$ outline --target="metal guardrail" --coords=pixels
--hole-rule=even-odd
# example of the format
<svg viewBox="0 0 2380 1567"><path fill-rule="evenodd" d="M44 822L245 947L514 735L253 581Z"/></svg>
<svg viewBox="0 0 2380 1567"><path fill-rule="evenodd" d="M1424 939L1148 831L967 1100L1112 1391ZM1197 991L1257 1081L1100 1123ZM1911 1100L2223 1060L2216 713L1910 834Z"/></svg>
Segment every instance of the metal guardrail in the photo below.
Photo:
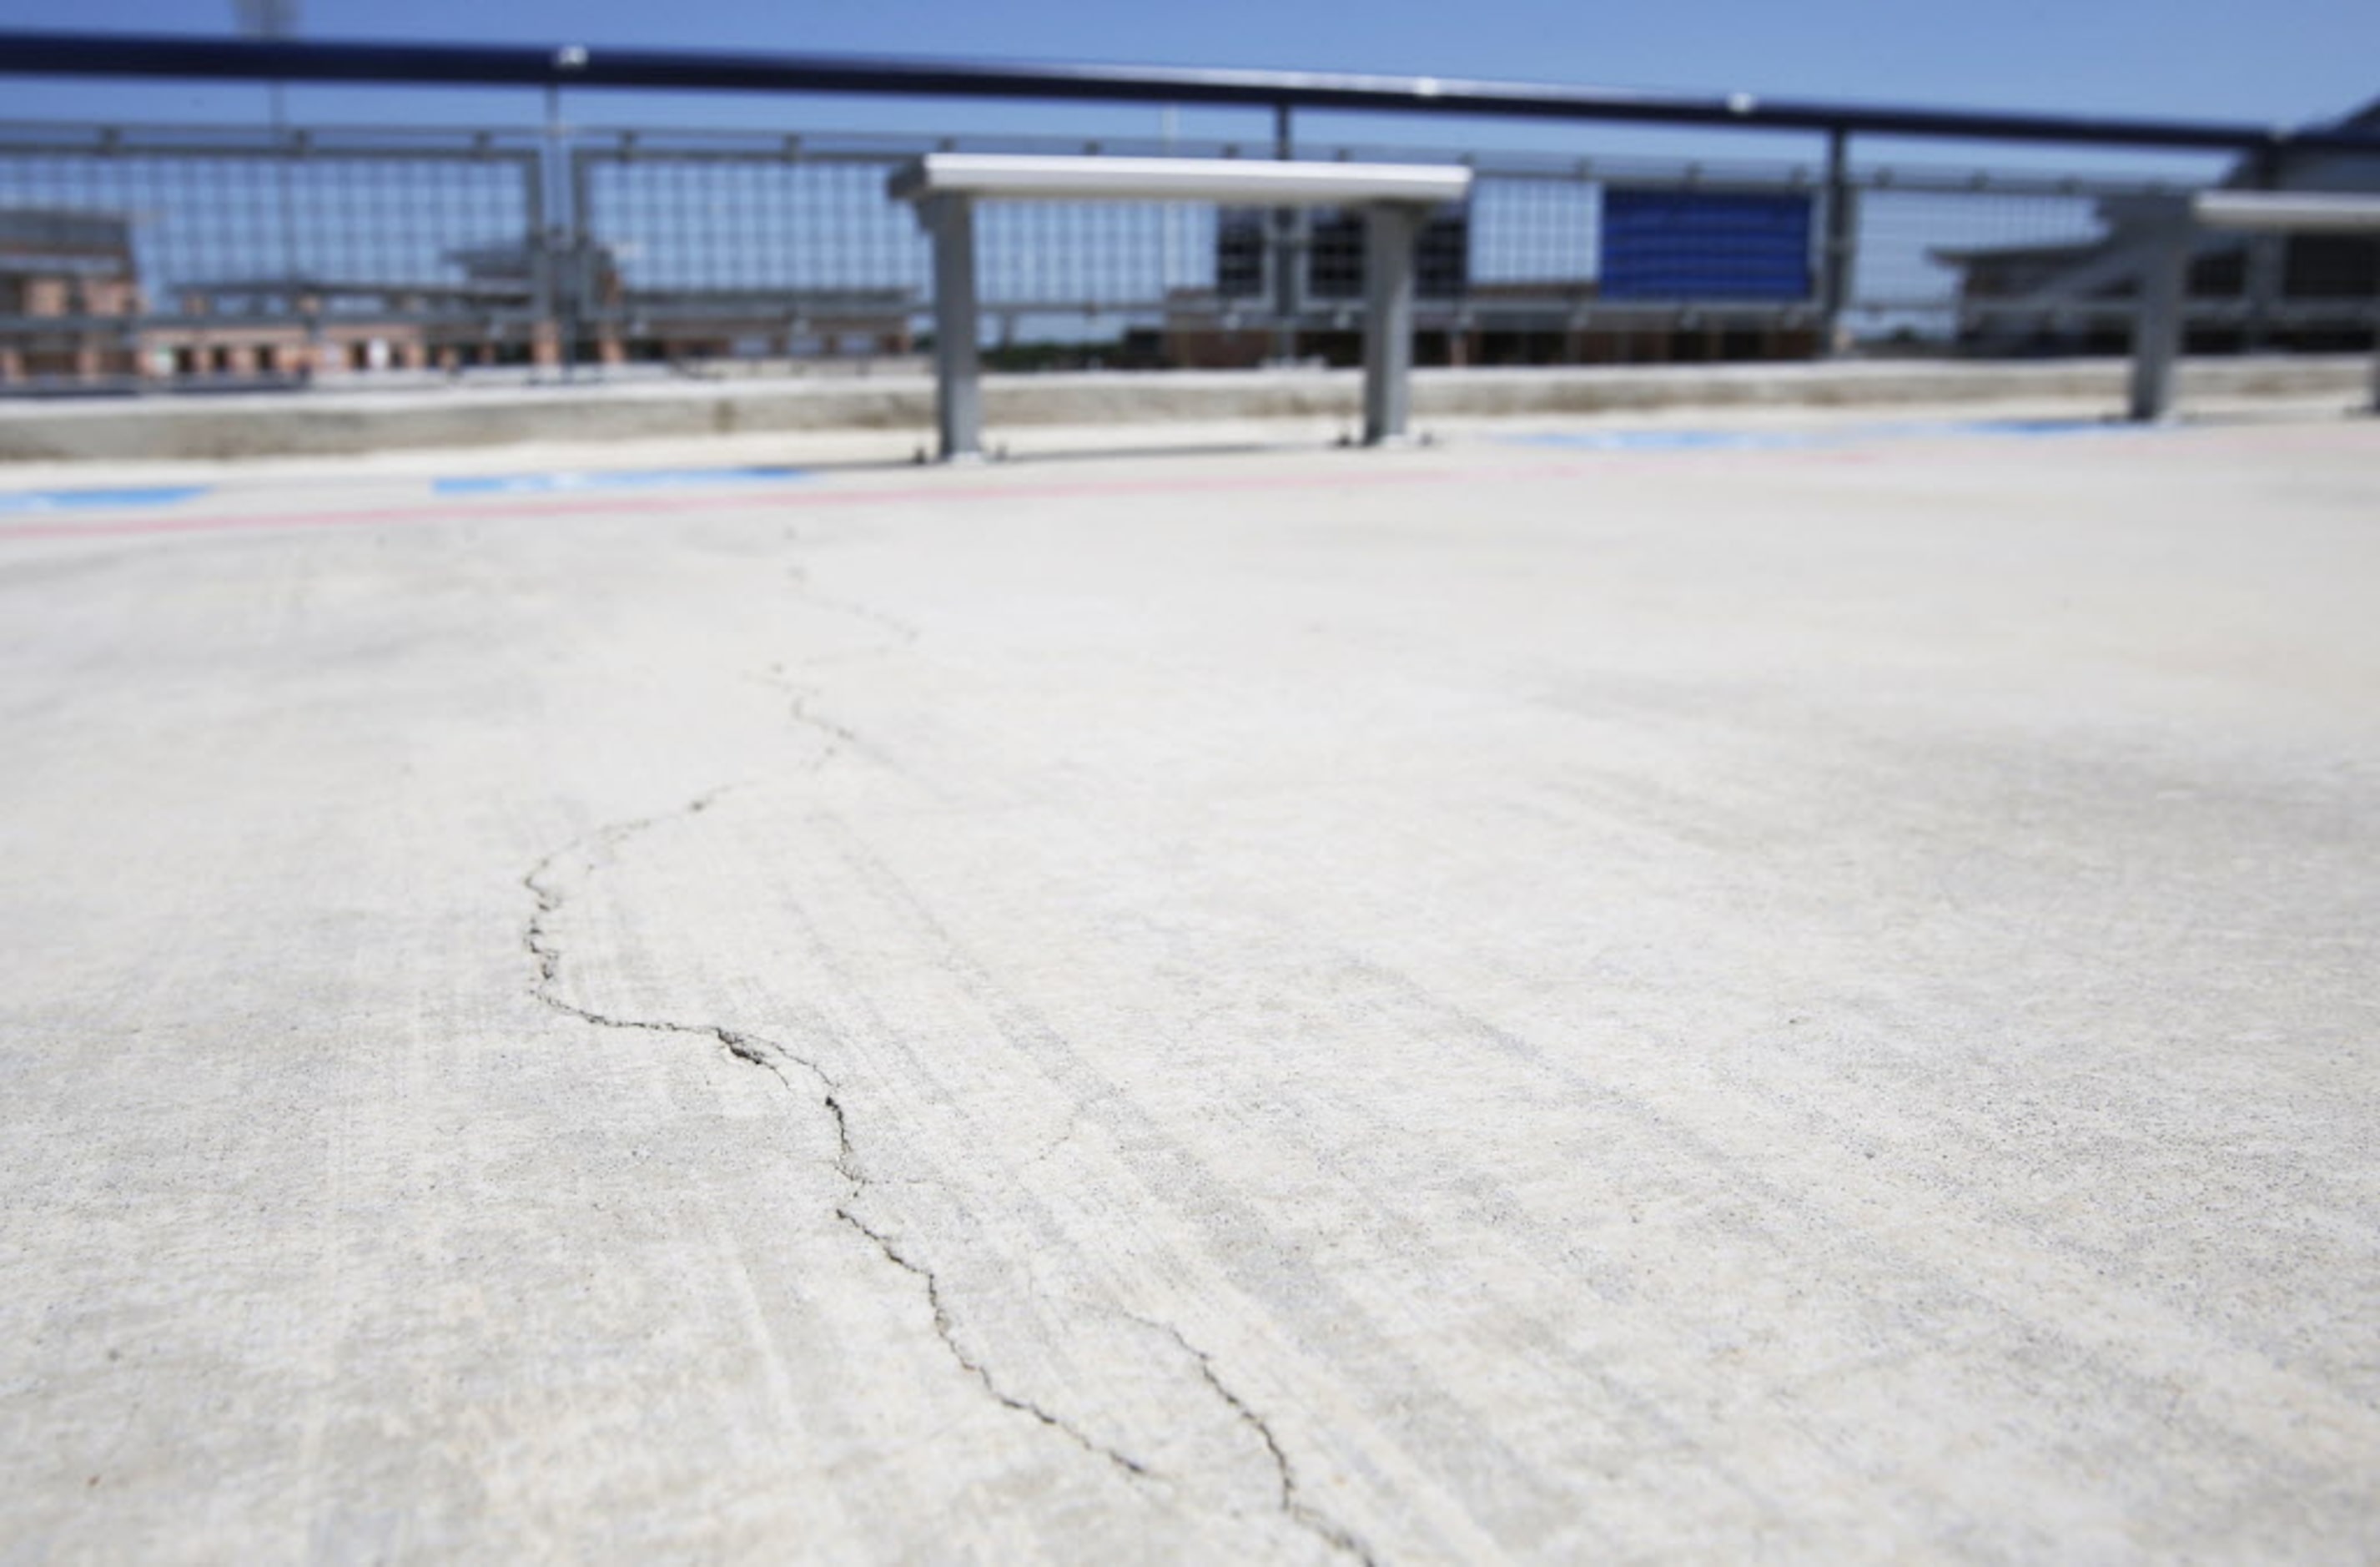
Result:
<svg viewBox="0 0 2380 1567"><path fill-rule="evenodd" d="M283 132L161 127L0 126L0 383L138 375L157 381L520 364L560 372L589 362L910 354L928 341L929 243L882 186L888 171L929 151L1461 164L1474 175L1469 202L1424 231L1415 317L1425 358L1454 363L1807 357L1858 343L2000 353L2121 347L2138 282L2107 274L2127 204L2178 198L2185 187L2129 176L1856 164L1853 137L1884 134L2239 152L2250 181L2300 152L2380 152L2380 138L2361 130L1888 108L1402 78L624 52L301 43L0 32L0 71L243 79L749 89L1258 105L1274 110L1274 137L1247 142L633 130L320 128ZM1351 214L1291 218L1272 208L1060 203L985 209L978 243L983 316L1010 363L1052 354L1133 363L1239 363L1280 354L1352 357L1363 312L1363 238ZM1675 161L1293 144L1293 113L1347 108L1823 132L1806 161ZM2248 239L2237 278L2199 278L2179 308L2202 339L2332 346L2376 321L2370 271L2305 237ZM8 231L49 217L114 222L119 231L75 257Z"/></svg>
<svg viewBox="0 0 2380 1567"><path fill-rule="evenodd" d="M1098 156L998 155L932 152L909 161L886 184L891 199L912 203L933 238L938 422L943 460L965 459L980 454L979 334L976 235L978 209L985 202L1203 201L1329 207L1360 212L1364 321L1364 439L1366 445L1400 441L1407 434L1416 243L1437 210L1463 201L1475 176L1461 165Z"/></svg>
<svg viewBox="0 0 2380 1567"><path fill-rule="evenodd" d="M928 242L882 182L901 164L940 148L1137 157L1160 151L1231 162L1261 148L1074 139L613 131L308 129L279 136L210 128L0 126L0 272L9 265L8 225L63 215L117 228L115 270L135 285L81 310L62 298L12 310L0 276L0 348L19 345L16 372L156 374L200 379L299 367L330 371L908 352L920 346L929 300ZM2001 346L2106 346L2131 308L2122 298L2001 298L1985 287L2002 256L2105 244L2110 209L2182 195L2183 187L2131 179L1921 167L1859 169L1831 185L1813 164L1686 162L1394 150L1401 161L1462 165L1473 174L1472 199L1437 232L1415 307L1427 357L1479 363L1803 356L1826 348L1830 334ZM1261 209L1061 203L986 209L981 248L984 313L1002 343L1099 339L1139 362L1236 362L1276 351L1284 327L1299 350L1350 355L1361 322L1362 245L1354 223L1324 215L1284 237ZM1753 294L1726 291L1732 241L1723 234L1672 244L1672 290L1613 287L1612 211L1669 197L1781 202L1792 255ZM2192 319L2218 329L2248 314L2266 334L2354 328L2369 311L2350 280L2328 299L2192 302ZM1370 164L1387 150L1325 146L1314 162Z"/></svg>
<svg viewBox="0 0 2380 1567"><path fill-rule="evenodd" d="M596 48L214 40L182 36L0 30L0 59L10 73L224 79L624 88L1245 105L1291 110L1354 110L1819 131L1829 133L2241 151L2281 146L2311 150L2376 151L2380 137L2331 128L1892 106L1771 98L1749 92L1691 94L1451 78L1256 69L1189 68Z"/></svg>
<svg viewBox="0 0 2380 1567"><path fill-rule="evenodd" d="M2139 315L2133 330L2130 413L2137 420L2155 420L2169 415L2175 395L2175 371L2188 325L2187 302L2193 262L2211 235L2242 232L2255 235L2380 236L2380 196L2309 192L2226 191L2201 191L2187 199L2141 204L2124 214L2145 254L2139 284ZM2380 249L2364 240L2360 269L2369 290L2380 293ZM2380 413L2380 344L2375 345L2370 407Z"/></svg>

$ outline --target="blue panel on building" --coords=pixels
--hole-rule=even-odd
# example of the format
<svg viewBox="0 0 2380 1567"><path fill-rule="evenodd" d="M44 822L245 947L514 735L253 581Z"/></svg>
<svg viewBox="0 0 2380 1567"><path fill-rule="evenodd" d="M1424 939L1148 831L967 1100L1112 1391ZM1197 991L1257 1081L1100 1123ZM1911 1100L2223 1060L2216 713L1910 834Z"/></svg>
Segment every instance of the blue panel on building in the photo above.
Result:
<svg viewBox="0 0 2380 1567"><path fill-rule="evenodd" d="M1602 198L1600 297L1633 300L1719 299L1802 300L1812 297L1811 246L1813 201L1805 195L1607 188Z"/></svg>

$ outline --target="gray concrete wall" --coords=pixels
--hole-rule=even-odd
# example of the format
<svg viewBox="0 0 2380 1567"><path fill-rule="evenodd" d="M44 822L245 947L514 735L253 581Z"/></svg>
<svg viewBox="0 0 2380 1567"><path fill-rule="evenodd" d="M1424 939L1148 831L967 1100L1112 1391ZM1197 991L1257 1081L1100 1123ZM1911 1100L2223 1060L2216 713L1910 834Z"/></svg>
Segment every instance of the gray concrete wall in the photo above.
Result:
<svg viewBox="0 0 2380 1567"><path fill-rule="evenodd" d="M905 376L832 381L261 395L232 399L150 399L14 405L0 412L0 460L108 460L323 455L561 441L592 442L782 431L932 429L931 380ZM1415 383L1415 414L1427 418L1596 414L1695 407L1824 407L2079 399L2122 407L2126 361L2106 358L1985 365L1934 362L1524 369L1418 371ZM987 377L987 423L1010 426L1305 417L1356 418L1360 378L1354 371L1099 372ZM2185 369L2182 396L2358 395L2371 371L2364 356L2279 356L2197 360Z"/></svg>

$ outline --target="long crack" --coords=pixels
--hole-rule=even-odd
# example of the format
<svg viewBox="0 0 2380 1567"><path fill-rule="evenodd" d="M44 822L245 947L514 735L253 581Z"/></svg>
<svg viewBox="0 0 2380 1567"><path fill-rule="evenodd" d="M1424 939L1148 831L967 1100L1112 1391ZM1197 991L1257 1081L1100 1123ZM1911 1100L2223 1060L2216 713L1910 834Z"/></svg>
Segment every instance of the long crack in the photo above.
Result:
<svg viewBox="0 0 2380 1567"><path fill-rule="evenodd" d="M807 771L820 772L845 752L863 745L854 730L819 712L814 706L822 694L819 687L796 683L782 664L771 664L759 679L783 695L787 702L787 716L795 726L818 735L820 748Z"/></svg>
<svg viewBox="0 0 2380 1567"><path fill-rule="evenodd" d="M681 809L609 826L544 856L521 880L537 905L524 929L523 945L537 966L538 978L531 991L548 1008L592 1026L710 1039L734 1058L770 1072L791 1092L801 1092L785 1069L789 1063L814 1082L836 1134L835 1169L848 1188L832 1210L835 1220L864 1238L891 1264L917 1280L924 1291L937 1337L955 1363L999 1405L1031 1418L1138 1481L1156 1478L1148 1464L1094 1437L1039 1404L1002 1386L988 1367L963 1348L937 1273L902 1250L892 1238L859 1216L854 1208L872 1184L859 1164L840 1084L818 1061L801 1055L779 1041L716 1024L614 1016L582 1005L555 992L565 956L548 929L548 920L564 906L564 898L551 879L554 862L589 842L606 851L673 818L700 813L726 790L707 793Z"/></svg>
<svg viewBox="0 0 2380 1567"><path fill-rule="evenodd" d="M838 654L816 655L800 661L807 670L853 659L871 659L917 643L922 636L917 626L863 602L818 589L807 567L796 565L788 568L795 597L808 605L858 621L889 634L889 639ZM788 700L788 717L795 725L819 736L822 748L808 768L812 772L821 771L847 751L866 751L866 745L854 730L820 711L817 705L824 695L821 686L797 680L783 662L772 663L759 678L783 694ZM787 543L799 543L799 533L788 528Z"/></svg>
<svg viewBox="0 0 2380 1567"><path fill-rule="evenodd" d="M873 1182L859 1163L840 1083L819 1062L801 1055L780 1041L715 1024L616 1017L596 1012L555 993L564 956L545 923L564 904L549 875L555 861L579 845L576 843L550 855L522 879L538 905L525 929L524 945L538 964L537 999L557 1011L593 1026L709 1038L734 1058L771 1073L791 1092L801 1093L787 1066L795 1067L813 1083L837 1136L833 1166L847 1188L832 1210L835 1220L867 1240L888 1263L916 1279L926 1295L935 1331L952 1359L999 1405L1039 1423L1136 1480L1160 1479L1147 1464L1002 1385L987 1366L964 1349L938 1275L856 1210ZM1369 1567L1378 1561L1359 1537L1304 1498L1293 1464L1268 1420L1224 1380L1210 1356L1173 1325L1135 1316L1133 1319L1171 1338L1192 1361L1208 1388L1262 1444L1275 1475L1278 1510L1333 1550ZM799 682L780 663L760 677L785 694L792 723L817 735L823 743L809 770L817 771L863 743L852 730L816 710L821 688ZM894 634L894 646L917 640L917 627L855 601L820 594L798 566L794 573L796 593L809 601L875 623ZM698 798L680 810L613 825L590 835L593 844L606 851L676 815L698 814L726 791L722 788ZM1056 1154L1079 1130L1078 1117L1032 1162L1037 1164Z"/></svg>
<svg viewBox="0 0 2380 1567"><path fill-rule="evenodd" d="M1304 1498L1292 1460L1267 1418L1243 1398L1220 1376L1211 1355L1191 1342L1177 1326L1133 1314L1125 1314L1143 1326L1170 1337L1194 1362L1202 1379L1240 1422L1255 1433L1269 1454L1276 1477L1279 1507L1284 1515L1338 1552L1351 1557L1367 1567L1379 1567L1378 1559L1359 1537Z"/></svg>

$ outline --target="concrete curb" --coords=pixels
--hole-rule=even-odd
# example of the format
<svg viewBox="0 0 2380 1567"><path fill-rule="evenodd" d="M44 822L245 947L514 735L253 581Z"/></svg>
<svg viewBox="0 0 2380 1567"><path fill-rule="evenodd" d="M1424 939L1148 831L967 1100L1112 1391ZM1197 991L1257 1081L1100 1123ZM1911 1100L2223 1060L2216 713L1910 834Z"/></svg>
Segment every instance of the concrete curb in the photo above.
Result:
<svg viewBox="0 0 2380 1567"><path fill-rule="evenodd" d="M0 419L0 461L212 459L504 445L530 442L591 443L759 432L932 429L932 382L920 376L831 382L793 381L262 395L216 400L157 398L7 406ZM2120 406L2128 366L2119 358L1984 364L1912 361L1833 364L1566 368L1417 371L1414 408L1419 418L1584 415L1695 407L1834 407L2082 399ZM1026 426L1357 416L1358 371L1060 372L986 378L988 424ZM2185 366L2182 397L2362 395L2372 370L2367 355L2208 358Z"/></svg>

